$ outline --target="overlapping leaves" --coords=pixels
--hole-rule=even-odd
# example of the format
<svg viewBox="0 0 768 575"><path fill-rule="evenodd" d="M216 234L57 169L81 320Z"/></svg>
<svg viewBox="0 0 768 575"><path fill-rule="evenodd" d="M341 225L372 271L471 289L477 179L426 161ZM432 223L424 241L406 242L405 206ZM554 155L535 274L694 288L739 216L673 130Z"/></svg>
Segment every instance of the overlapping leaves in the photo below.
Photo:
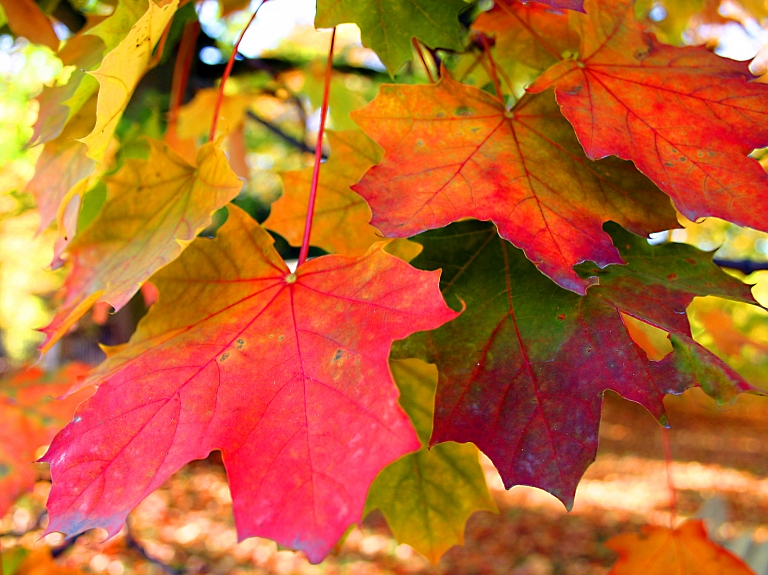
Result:
<svg viewBox="0 0 768 575"><path fill-rule="evenodd" d="M383 470L371 486L366 504L366 511L379 508L386 517L396 539L413 547L435 563L451 546L463 544L465 523L470 515L479 510L496 511L496 506L489 494L484 475L478 460L478 449L472 445L462 445L447 443L437 445L431 450L427 447L432 430L434 395L437 382L437 373L434 367L416 359L390 361L392 371L401 393L400 402L415 425L422 447L419 451L401 458Z"/></svg>
<svg viewBox="0 0 768 575"><path fill-rule="evenodd" d="M746 64L719 57L702 47L673 47L663 45L640 28L634 18L632 2L624 0L612 2L592 0L587 3L587 15L572 15L572 23L581 35L581 49L577 59L564 60L547 71L530 89L540 91L553 86L564 115L574 127L587 155L594 159L612 155L631 160L664 191L672 197L677 208L691 220L706 216L716 216L740 225L767 230L765 218L753 208L767 201L768 175L758 162L748 157L753 150L768 145L768 85L755 81Z"/></svg>
<svg viewBox="0 0 768 575"><path fill-rule="evenodd" d="M116 309L123 307L153 273L176 258L198 233L210 223L212 213L235 197L243 184L232 171L224 154L213 142L199 148L196 166L188 164L164 144L150 140L150 153L146 160L128 160L119 171L105 180L108 190L107 202L91 225L76 238L67 251L73 267L66 281L64 303L50 324L43 330L48 336L43 349L49 348L97 301L106 301Z"/></svg>
<svg viewBox="0 0 768 575"><path fill-rule="evenodd" d="M507 487L522 483L550 491L570 507L580 477L596 455L602 393L608 388L644 406L664 422L663 396L698 385L719 401L728 401L751 387L721 361L692 340L684 310L695 295L715 294L752 302L748 287L721 272L703 253L682 244L654 247L613 225L610 232L627 266L612 266L603 271L585 265L581 272L600 274L600 286L592 286L584 297L562 289L540 274L522 254L498 236L493 226L479 222L463 222L418 237L425 250L412 262L418 267L443 270L442 290L449 302L467 307L459 318L432 333L412 337L399 352L407 356L415 353L438 365L439 377L432 444L448 441L473 442L493 460ZM669 331L674 351L660 362L650 361L628 333L622 313Z"/></svg>
<svg viewBox="0 0 768 575"><path fill-rule="evenodd" d="M320 561L348 526L360 518L369 486L368 508L381 508L397 536L434 560L461 538L465 519L475 509L492 509L473 447L440 442L473 442L494 460L507 486L521 483L543 487L570 506L579 478L595 454L602 393L611 388L664 420L663 396L698 384L720 402L750 388L738 375L692 340L684 311L694 296L713 294L752 303L748 288L720 273L703 253L681 246L652 247L609 221L641 236L677 225L667 194L690 219L709 214L766 229L756 203L765 202L768 176L747 153L768 143L766 87L754 84L744 65L723 60L701 48L664 47L638 27L627 1L587 1L585 16L580 0L552 0L542 5L501 0L472 26L496 41L482 63L514 92L543 72L531 91L514 104L452 79L445 70L435 86L388 86L354 118L365 131L330 134L331 158L322 168L312 242L319 247L356 256L317 258L291 274L260 227L235 207L214 241L194 237L242 186L213 142L202 147L193 166L156 141L147 160L131 160L105 180L110 194L101 214L68 248L72 265L63 306L48 329L48 348L98 299L120 308L152 274L162 296L126 347L115 349L88 381L102 384L46 454L53 473L49 529L73 534L94 526L115 534L132 508L185 462L221 449L229 474L239 535L271 537ZM93 19L58 52L75 69L69 84L44 90L33 142L47 142L29 189L35 192L47 225L56 217L70 241L83 191L107 167L103 159L124 110L176 8L176 1L122 0L109 18ZM355 22L392 75L411 57L414 38L429 47L462 51L464 0L318 1L317 26ZM415 263L425 269L444 269L443 294L463 314L431 334L417 334L396 349L402 358L416 355L436 363L440 373L432 420L432 381L417 360L392 364L403 391L402 404L416 423L419 442L400 406L387 361L391 342L456 318L437 294L436 275L415 270L372 244L378 236L407 237L469 218L495 222L462 222L419 236L425 250ZM298 245L303 229L310 180L306 171L284 174L285 192L265 224ZM668 331L673 352L653 362L632 338L638 320ZM84 106L99 88L96 113ZM249 98L230 101L241 113Z"/></svg>
<svg viewBox="0 0 768 575"><path fill-rule="evenodd" d="M397 403L397 390L389 373L388 356L392 342L419 330L434 328L455 317L438 292L438 274L418 271L376 246L360 258L329 256L309 261L292 274L274 250L270 236L243 211L230 207L228 220L213 240L197 239L177 261L153 277L161 296L126 346L119 348L91 377L101 383L96 395L78 410L76 419L56 437L44 459L50 463L54 485L49 502L51 520L48 530L74 534L95 526L116 534L133 507L188 461L206 457L212 450L221 449L229 479L239 537L264 536L305 552L312 562L320 561L352 522L360 520L367 490L377 473L395 458L420 447L410 422Z"/></svg>
<svg viewBox="0 0 768 575"><path fill-rule="evenodd" d="M352 188L367 200L374 215L371 223L389 237L406 237L468 217L494 221L502 236L524 251L540 270L566 288L582 294L592 280L578 276L571 267L585 261L593 261L602 266L623 261L601 227L604 221L613 220L644 236L655 229L673 227L677 221L666 197L628 163L613 159L601 163L589 162L550 94L525 97L509 112L500 101L483 92L446 77L434 86L384 86L376 100L352 116L385 151L384 160L372 169Z"/></svg>

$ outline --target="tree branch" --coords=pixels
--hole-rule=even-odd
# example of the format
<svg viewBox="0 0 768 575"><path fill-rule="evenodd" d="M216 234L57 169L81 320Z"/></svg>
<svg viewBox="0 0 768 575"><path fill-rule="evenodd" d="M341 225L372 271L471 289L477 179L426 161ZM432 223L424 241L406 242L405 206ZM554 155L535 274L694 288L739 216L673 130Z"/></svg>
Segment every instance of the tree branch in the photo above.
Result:
<svg viewBox="0 0 768 575"><path fill-rule="evenodd" d="M272 124L266 120L260 117L250 110L247 113L248 117L260 124L276 135L290 145L300 150L311 154L315 154L315 149L303 142L286 133L280 128ZM325 155L322 159L326 159Z"/></svg>

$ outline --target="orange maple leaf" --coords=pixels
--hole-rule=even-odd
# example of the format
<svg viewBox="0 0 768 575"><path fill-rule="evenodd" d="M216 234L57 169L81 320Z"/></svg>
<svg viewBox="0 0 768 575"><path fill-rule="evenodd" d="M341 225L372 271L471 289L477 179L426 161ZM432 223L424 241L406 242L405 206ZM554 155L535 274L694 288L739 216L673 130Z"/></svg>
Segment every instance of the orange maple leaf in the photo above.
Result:
<svg viewBox="0 0 768 575"><path fill-rule="evenodd" d="M352 115L356 122L385 149L384 159L351 188L367 199L373 213L372 224L389 237L407 237L468 217L495 222L501 236L520 248L539 269L563 287L584 295L587 286L596 280L580 278L571 266L589 260L601 266L623 262L601 225L609 219L642 236L659 227L674 227L677 223L668 200L628 162L615 161L589 162L550 94L526 96L509 112L500 101L481 90L454 82L446 73L438 84L426 86L386 85L372 103Z"/></svg>
<svg viewBox="0 0 768 575"><path fill-rule="evenodd" d="M672 573L683 575L755 575L753 571L740 559L727 550L711 541L708 537L702 520L689 520L673 530L665 527L647 525L643 526L640 534L622 534L606 542L607 547L617 552L621 556L607 575L668 575Z"/></svg>

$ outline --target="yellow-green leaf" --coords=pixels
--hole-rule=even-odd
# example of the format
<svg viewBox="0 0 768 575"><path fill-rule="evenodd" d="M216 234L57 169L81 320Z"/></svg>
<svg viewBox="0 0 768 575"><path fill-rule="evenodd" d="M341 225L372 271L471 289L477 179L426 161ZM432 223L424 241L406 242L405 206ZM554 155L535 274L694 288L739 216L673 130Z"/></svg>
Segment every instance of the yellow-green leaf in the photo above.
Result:
<svg viewBox="0 0 768 575"><path fill-rule="evenodd" d="M125 38L103 60L101 66L89 74L97 79L100 85L97 109L96 124L92 132L80 140L88 146L88 156L98 161L103 158L110 140L135 87L150 64L153 50L178 7L178 0L172 0L161 7L149 0L147 10L132 27Z"/></svg>
<svg viewBox="0 0 768 575"><path fill-rule="evenodd" d="M391 360L390 366L401 393L400 403L411 418L422 443L422 450L404 456L387 467L379 474L371 487L366 504L366 512L379 508L385 516L396 539L413 547L434 563L452 546L463 544L465 524L470 515L479 510L497 512L496 505L490 497L483 472L478 460L478 450L473 444L458 444L451 442L437 445L430 450L427 446L432 429L434 397L437 380L437 368L416 359Z"/></svg>
<svg viewBox="0 0 768 575"><path fill-rule="evenodd" d="M242 183L230 168L225 155L213 142L200 148L197 154L197 166L190 165L164 144L149 139L150 153L146 160L131 159L116 173L105 180L107 187L107 201L99 215L72 243L68 252L73 266L65 285L65 301L50 325L44 329L47 339L42 349L46 350L57 340L97 301L105 301L117 309L125 305L152 274L178 257L189 242L211 222L211 213L226 204L239 193Z"/></svg>

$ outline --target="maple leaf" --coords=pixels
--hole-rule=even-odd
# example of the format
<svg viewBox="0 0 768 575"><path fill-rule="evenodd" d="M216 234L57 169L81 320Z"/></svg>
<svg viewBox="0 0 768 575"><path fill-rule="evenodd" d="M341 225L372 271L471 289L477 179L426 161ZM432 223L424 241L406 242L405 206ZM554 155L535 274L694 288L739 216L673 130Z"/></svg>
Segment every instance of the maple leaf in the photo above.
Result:
<svg viewBox="0 0 768 575"><path fill-rule="evenodd" d="M147 0L125 0L118 3L113 13L105 18L90 16L85 27L72 38L68 39L57 55L65 67L72 67L72 72L66 84L59 86L45 87L37 100L39 104L39 113L29 145L34 145L52 140L60 135L64 127L99 88L99 82L87 72L97 67L105 54L114 49L125 37L131 28L146 10Z"/></svg>
<svg viewBox="0 0 768 575"><path fill-rule="evenodd" d="M672 572L682 575L756 575L741 559L708 538L703 522L699 520L689 520L674 529L659 526L645 525L641 528L641 534L623 534L609 540L604 544L609 548L619 553L620 557L607 575L666 575Z"/></svg>
<svg viewBox="0 0 768 575"><path fill-rule="evenodd" d="M463 544L465 524L470 515L479 510L498 511L488 491L485 478L478 459L479 453L475 446L450 443L439 444L429 450L427 446L432 430L433 406L437 375L435 367L416 359L390 361L390 366L401 393L400 402L413 422L423 447L418 452L404 456L388 466L377 477L371 486L366 504L365 514L377 508L382 511L397 541L411 546L435 564L451 546Z"/></svg>
<svg viewBox="0 0 768 575"><path fill-rule="evenodd" d="M312 244L331 252L353 255L364 253L372 243L382 239L376 230L368 224L371 215L367 203L349 188L372 166L381 161L381 151L374 142L359 130L339 132L326 131L331 149L330 159L323 164L320 174L312 231ZM270 215L264 223L265 227L282 235L292 246L301 244L311 185L313 168L309 167L302 170L282 172L283 192L281 197L272 204Z"/></svg>
<svg viewBox="0 0 768 575"><path fill-rule="evenodd" d="M212 142L200 148L197 155L197 166L189 165L167 146L154 140L149 140L150 152L147 160L129 159L118 172L104 180L107 187L107 200L98 216L69 246L68 253L73 265L65 284L65 301L52 321L43 331L48 336L41 349L47 350L97 301L106 301L117 310L123 307L153 273L177 257L189 242L211 222L211 214L234 198L242 187L242 181L230 170L225 154Z"/></svg>
<svg viewBox="0 0 768 575"><path fill-rule="evenodd" d="M410 338L396 353L401 357L419 356L437 364L439 374L432 445L444 441L473 442L494 462L507 488L520 483L548 490L570 508L578 480L596 455L602 393L608 388L646 407L658 420L666 421L662 398L667 393L678 394L695 384L722 403L733 400L737 393L753 389L737 373L692 340L684 311L694 296L712 294L752 302L749 287L721 272L704 253L685 245L653 246L611 224L609 229L627 264L595 271L593 264L580 266L581 273L600 273L600 286L592 286L584 297L562 289L540 275L524 255L499 237L492 225L479 222L463 222L415 237L425 250L412 262L418 267L443 268L443 292L448 301L464 301L467 310L454 321L432 333ZM633 342L623 322L623 313L669 332L674 351L658 362L648 360L644 351Z"/></svg>
<svg viewBox="0 0 768 575"><path fill-rule="evenodd" d="M744 226L767 230L765 219L753 206L767 201L768 173L747 154L768 144L768 86L753 81L746 62L738 62L719 57L702 47L674 47L663 45L641 30L634 20L633 2L621 1L611 3L589 0L587 15L572 14L572 18L581 35L581 50L578 60L564 60L550 68L529 90L535 92L554 86L557 99L565 116L573 126L589 158L601 158L611 154L631 161L673 199L678 210L691 220L706 216L716 216Z"/></svg>
<svg viewBox="0 0 768 575"><path fill-rule="evenodd" d="M407 61L412 57L412 39L417 38L431 48L442 48L459 51L463 48L460 36L461 29L458 15L469 6L462 0L389 0L385 3L378 0L318 0L315 24L316 28L329 28L344 23L355 23L361 30L362 43L375 51L392 76Z"/></svg>
<svg viewBox="0 0 768 575"><path fill-rule="evenodd" d="M15 35L24 37L32 42L45 45L55 52L58 48L60 43L51 22L36 3L32 0L0 0L0 6L3 10L8 26Z"/></svg>
<svg viewBox="0 0 768 575"><path fill-rule="evenodd" d="M524 251L540 270L565 288L581 293L595 280L579 277L571 267L586 260L602 266L623 261L601 226L604 221L613 220L642 235L656 229L676 227L676 219L667 199L629 163L616 160L596 163L587 160L568 123L561 117L552 95L525 96L511 112L489 94L445 77L435 86L383 86L375 101L352 116L385 151L383 162L368 171L353 189L367 200L373 213L371 224L390 237L405 237L468 217L495 222L502 236Z"/></svg>
<svg viewBox="0 0 768 575"><path fill-rule="evenodd" d="M78 404L89 395L91 390L86 390L62 400L52 399L64 394L89 367L76 363L69 365L55 373L47 374L38 368L32 367L0 380L0 419L4 423L0 427L0 515L4 515L17 498L31 489L38 475L32 463L37 449L49 443L55 435L71 417Z"/></svg>
<svg viewBox="0 0 768 575"><path fill-rule="evenodd" d="M219 97L219 88L206 88L198 91L192 100L179 109L177 131L179 137L184 139L197 137L209 134L216 102ZM245 93L229 94L224 94L219 112L219 118L224 118L229 129L234 130L243 124L247 111L254 102L255 98L254 94Z"/></svg>
<svg viewBox="0 0 768 575"><path fill-rule="evenodd" d="M480 14L472 25L472 29L495 38L495 42L492 52L499 72L511 89L521 85L528 85L544 71L560 60L561 54L578 49L578 35L570 29L568 15L535 2L524 4L517 0L502 0L496 2L491 10Z"/></svg>
<svg viewBox="0 0 768 575"><path fill-rule="evenodd" d="M26 191L34 196L40 215L40 231L44 230L56 219L59 224L59 234L65 241L58 244L55 250L54 260L58 261L62 251L75 235L81 201L92 180L92 175L96 167L96 162L85 155L86 146L75 139L87 133L93 128L96 99L92 98L90 102L81 108L72 118L57 138L45 144L35 166L35 174L26 187Z"/></svg>
<svg viewBox="0 0 768 575"><path fill-rule="evenodd" d="M330 256L309 260L292 274L274 250L270 236L241 209L229 207L229 218L213 240L198 238L177 261L152 277L161 295L128 344L116 350L91 378L101 383L97 393L78 410L76 418L54 440L44 460L51 464L53 486L48 504L51 520L48 530L74 534L95 526L106 529L110 536L118 532L129 511L184 464L220 448L227 469L239 537L264 536L305 552L311 561L319 562L351 523L360 519L368 486L384 466L419 445L408 418L397 404L397 391L389 371L388 356L392 342L419 330L434 328L455 317L438 292L438 272L420 272L375 246L361 258Z"/></svg>
<svg viewBox="0 0 768 575"><path fill-rule="evenodd" d="M110 140L135 87L150 64L154 48L177 9L178 0L172 0L161 6L155 4L153 0L143 0L144 5L148 5L146 11L136 22L122 41L104 57L99 68L88 73L98 80L100 86L96 114L96 123L92 132L80 140L88 146L88 156L97 161L101 160L106 152Z"/></svg>

